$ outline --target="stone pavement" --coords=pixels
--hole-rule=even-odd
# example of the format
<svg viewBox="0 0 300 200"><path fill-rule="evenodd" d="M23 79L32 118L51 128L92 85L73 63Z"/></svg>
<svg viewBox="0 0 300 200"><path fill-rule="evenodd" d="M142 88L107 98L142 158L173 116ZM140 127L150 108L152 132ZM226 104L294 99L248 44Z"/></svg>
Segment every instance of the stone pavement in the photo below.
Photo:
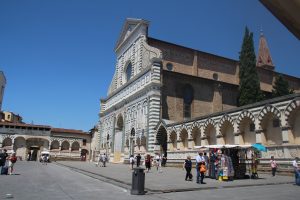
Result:
<svg viewBox="0 0 300 200"><path fill-rule="evenodd" d="M179 168L167 167L162 169L163 170L161 173L156 170L156 168L152 168L151 172L145 174L145 190L149 193L163 193L178 192L200 190L216 189L225 188L245 187L267 185L290 184L294 184L294 177L288 176L277 176L273 177L269 174L259 174L259 179L246 179L230 181L227 182L214 180L207 177L204 181L208 184L196 184L194 180L193 182L184 180L185 176L185 170ZM93 163L89 162L69 161L60 161L55 163L58 165L63 166L97 179L108 182L113 184L127 189L131 189L132 175L132 171L129 166L130 165L108 163L106 167L98 167ZM195 169L192 169L192 172L195 179Z"/></svg>

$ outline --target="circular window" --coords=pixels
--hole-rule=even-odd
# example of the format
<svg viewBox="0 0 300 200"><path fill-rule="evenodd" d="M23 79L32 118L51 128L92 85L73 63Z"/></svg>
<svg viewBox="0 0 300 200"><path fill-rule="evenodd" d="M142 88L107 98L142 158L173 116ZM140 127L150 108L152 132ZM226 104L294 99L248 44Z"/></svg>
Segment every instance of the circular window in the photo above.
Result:
<svg viewBox="0 0 300 200"><path fill-rule="evenodd" d="M173 69L173 64L171 63L167 63L166 66L169 71L172 71Z"/></svg>

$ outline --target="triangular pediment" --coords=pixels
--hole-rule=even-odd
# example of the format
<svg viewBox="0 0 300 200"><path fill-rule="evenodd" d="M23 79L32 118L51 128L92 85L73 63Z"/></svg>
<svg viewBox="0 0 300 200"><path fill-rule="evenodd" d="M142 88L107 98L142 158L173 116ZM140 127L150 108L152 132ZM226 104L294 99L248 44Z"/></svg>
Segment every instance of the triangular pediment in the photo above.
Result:
<svg viewBox="0 0 300 200"><path fill-rule="evenodd" d="M122 29L118 40L115 47L115 50L119 48L120 44L121 46L123 42L127 40L126 39L132 35L132 34L137 28L138 27L142 24L144 24L148 25L149 23L148 21L141 19L127 18L124 24Z"/></svg>

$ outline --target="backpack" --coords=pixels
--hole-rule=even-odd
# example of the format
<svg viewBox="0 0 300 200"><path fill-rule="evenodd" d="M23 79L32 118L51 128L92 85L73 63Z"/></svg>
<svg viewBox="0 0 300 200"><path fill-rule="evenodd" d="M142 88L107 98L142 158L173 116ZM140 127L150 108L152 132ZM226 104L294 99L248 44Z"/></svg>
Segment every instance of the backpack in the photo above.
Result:
<svg viewBox="0 0 300 200"><path fill-rule="evenodd" d="M12 163L16 163L17 159L17 157L13 156L14 157L10 157L12 158L10 159Z"/></svg>

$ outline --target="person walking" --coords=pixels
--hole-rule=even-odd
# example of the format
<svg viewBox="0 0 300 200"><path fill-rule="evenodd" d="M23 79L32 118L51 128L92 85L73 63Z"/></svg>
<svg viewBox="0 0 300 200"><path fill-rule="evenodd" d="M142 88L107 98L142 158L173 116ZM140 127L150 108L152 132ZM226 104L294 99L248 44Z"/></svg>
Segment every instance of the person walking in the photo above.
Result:
<svg viewBox="0 0 300 200"><path fill-rule="evenodd" d="M157 171L162 172L161 169L161 157L159 153L158 153L155 158L155 160Z"/></svg>
<svg viewBox="0 0 300 200"><path fill-rule="evenodd" d="M152 161L150 154L147 154L145 158L145 166L147 170L148 173L151 169L151 165Z"/></svg>
<svg viewBox="0 0 300 200"><path fill-rule="evenodd" d="M8 174L11 175L12 175L12 174L14 170L14 164L16 163L17 159L16 154L15 153L11 153L13 154L7 158L8 162Z"/></svg>
<svg viewBox="0 0 300 200"><path fill-rule="evenodd" d="M186 157L188 158L184 161L183 165L183 169L187 170L186 171L185 181L192 181L192 177L193 177L191 173L192 165L191 157L189 156Z"/></svg>
<svg viewBox="0 0 300 200"><path fill-rule="evenodd" d="M101 153L99 153L96 165L98 168L99 165L102 166L100 165L102 161L102 157Z"/></svg>
<svg viewBox="0 0 300 200"><path fill-rule="evenodd" d="M277 167L278 167L276 162L274 158L274 156L271 156L270 164L272 172L272 176L274 177L276 173L277 169Z"/></svg>
<svg viewBox="0 0 300 200"><path fill-rule="evenodd" d="M2 169L5 165L7 157L8 157L7 151L5 148L4 150L0 150L0 163L1 171Z"/></svg>
<svg viewBox="0 0 300 200"><path fill-rule="evenodd" d="M294 169L295 177L295 181L296 185L300 185L300 167L299 167L297 162L299 161L299 158L297 157L296 156L292 163Z"/></svg>
<svg viewBox="0 0 300 200"><path fill-rule="evenodd" d="M107 157L105 153L102 155L103 168L104 167L106 167Z"/></svg>
<svg viewBox="0 0 300 200"><path fill-rule="evenodd" d="M137 154L136 159L136 166L139 167L140 166L141 156L140 154Z"/></svg>
<svg viewBox="0 0 300 200"><path fill-rule="evenodd" d="M134 156L132 154L129 159L131 167L132 171L133 170L134 162Z"/></svg>
<svg viewBox="0 0 300 200"><path fill-rule="evenodd" d="M162 158L162 167L165 167L166 166L167 158L166 153L165 153Z"/></svg>
<svg viewBox="0 0 300 200"><path fill-rule="evenodd" d="M200 152L199 153L196 157L196 174L197 172L196 183L200 184L198 183L204 184L203 179L204 181L204 173L200 173L200 167L203 162L205 165L205 160L203 156L203 154L204 153ZM201 176L201 180L200 178Z"/></svg>

